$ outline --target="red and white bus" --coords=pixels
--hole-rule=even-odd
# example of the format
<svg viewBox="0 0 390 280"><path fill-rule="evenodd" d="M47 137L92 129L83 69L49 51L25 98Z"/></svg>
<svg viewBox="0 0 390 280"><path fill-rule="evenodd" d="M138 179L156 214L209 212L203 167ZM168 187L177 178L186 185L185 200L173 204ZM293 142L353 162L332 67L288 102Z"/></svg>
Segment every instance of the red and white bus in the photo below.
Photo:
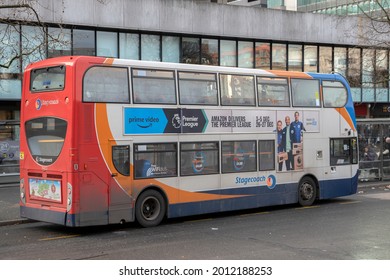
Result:
<svg viewBox="0 0 390 280"><path fill-rule="evenodd" d="M126 60L109 58L69 56L50 59L31 64L25 70L21 105L20 166L20 209L22 217L74 227L110 224L138 221L141 226L155 226L167 218L275 205L299 203L305 207L317 200L354 194L357 189L358 166L356 122L350 90L347 81L340 75L278 71Z"/></svg>

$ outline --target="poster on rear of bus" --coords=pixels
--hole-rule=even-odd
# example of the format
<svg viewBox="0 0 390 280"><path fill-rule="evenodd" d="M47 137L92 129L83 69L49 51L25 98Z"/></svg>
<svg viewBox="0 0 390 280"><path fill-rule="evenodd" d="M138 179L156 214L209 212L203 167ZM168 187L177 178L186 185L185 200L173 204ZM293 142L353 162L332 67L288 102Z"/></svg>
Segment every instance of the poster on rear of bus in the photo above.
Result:
<svg viewBox="0 0 390 280"><path fill-rule="evenodd" d="M57 202L61 202L61 183L60 181L52 180L46 180L30 178L29 181L29 191L31 198L36 198L56 201Z"/></svg>

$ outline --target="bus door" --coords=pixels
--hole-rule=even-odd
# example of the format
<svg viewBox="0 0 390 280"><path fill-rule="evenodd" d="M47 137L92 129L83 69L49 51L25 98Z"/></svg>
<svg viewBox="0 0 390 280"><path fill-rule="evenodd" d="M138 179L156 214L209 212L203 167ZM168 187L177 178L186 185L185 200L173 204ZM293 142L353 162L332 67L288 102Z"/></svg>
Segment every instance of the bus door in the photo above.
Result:
<svg viewBox="0 0 390 280"><path fill-rule="evenodd" d="M339 184L344 184L342 180L350 180L355 175L357 166L357 141L355 137L350 137L346 138L330 138L330 163L329 170L326 171L327 176L330 180L328 181L329 185L327 188L327 191L322 194L323 198L337 196L341 195L345 195L344 192L349 191L344 188L341 188Z"/></svg>
<svg viewBox="0 0 390 280"><path fill-rule="evenodd" d="M118 140L110 142L111 154L111 159L112 167L110 168L111 172L111 177L109 185L109 223L118 223L122 221L131 221L133 216L132 213L132 204L131 189L133 174L131 174L130 161L132 154L131 148L132 146L132 141L126 140Z"/></svg>

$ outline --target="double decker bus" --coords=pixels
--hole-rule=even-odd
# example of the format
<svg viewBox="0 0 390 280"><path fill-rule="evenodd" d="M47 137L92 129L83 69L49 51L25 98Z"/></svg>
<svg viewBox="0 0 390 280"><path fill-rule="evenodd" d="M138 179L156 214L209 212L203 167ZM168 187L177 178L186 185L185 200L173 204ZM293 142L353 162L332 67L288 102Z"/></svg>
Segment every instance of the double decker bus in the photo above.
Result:
<svg viewBox="0 0 390 280"><path fill-rule="evenodd" d="M70 56L49 59L29 65L24 74L21 110L20 161L20 211L22 217L73 227L111 224L137 221L143 227L156 226L167 218L295 203L308 207L317 199L326 199L354 194L357 190L358 166L356 121L350 89L346 80L338 74L326 74L250 69L140 61L95 57Z"/></svg>

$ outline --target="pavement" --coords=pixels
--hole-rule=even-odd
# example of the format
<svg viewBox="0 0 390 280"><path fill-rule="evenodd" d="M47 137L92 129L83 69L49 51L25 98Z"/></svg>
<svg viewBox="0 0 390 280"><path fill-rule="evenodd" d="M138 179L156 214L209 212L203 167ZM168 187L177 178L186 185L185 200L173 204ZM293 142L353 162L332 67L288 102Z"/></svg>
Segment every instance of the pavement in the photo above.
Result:
<svg viewBox="0 0 390 280"><path fill-rule="evenodd" d="M20 217L19 206L19 184L0 184L0 226L33 222L35 221L27 219ZM363 182L359 181L358 189L358 193L363 193L369 190L379 189L383 189L390 190L390 181L367 181Z"/></svg>

